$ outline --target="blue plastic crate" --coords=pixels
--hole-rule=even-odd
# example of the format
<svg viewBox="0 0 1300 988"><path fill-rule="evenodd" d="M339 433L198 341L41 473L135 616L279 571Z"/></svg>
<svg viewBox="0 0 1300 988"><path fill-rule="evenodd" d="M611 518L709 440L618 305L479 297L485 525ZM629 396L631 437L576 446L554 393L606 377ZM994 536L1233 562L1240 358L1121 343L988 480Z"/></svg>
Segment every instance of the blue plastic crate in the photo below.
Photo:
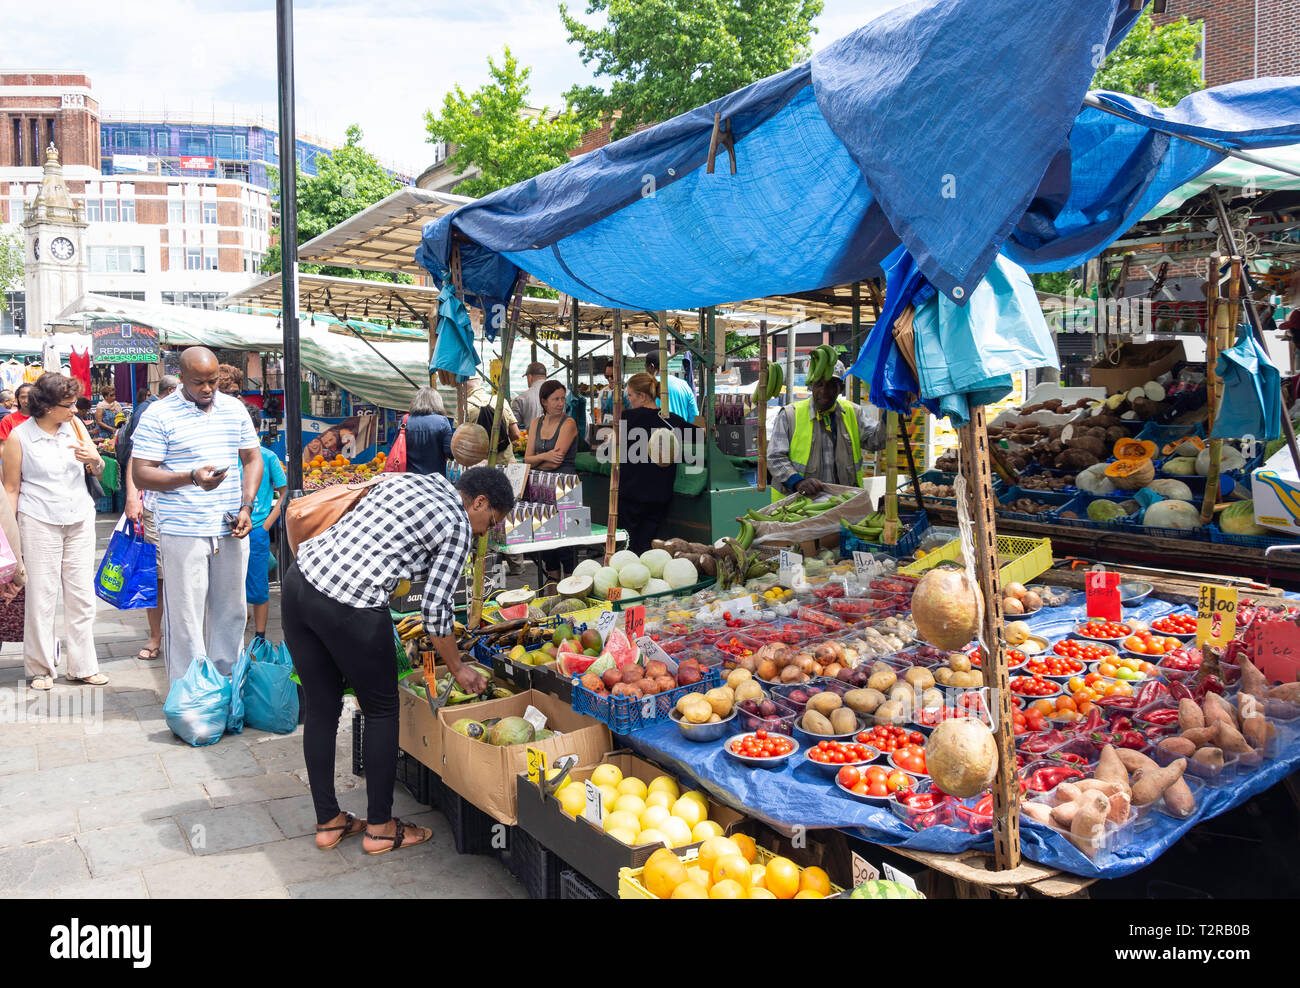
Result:
<svg viewBox="0 0 1300 988"><path fill-rule="evenodd" d="M667 721L669 714L680 697L693 692L704 692L721 684L721 676L718 666L701 667L702 677L698 683L680 687L646 698L600 696L582 686L578 681L572 684L572 705L575 712L587 715L601 721L615 734L626 734ZM651 700L654 704L648 716L645 711Z"/></svg>
<svg viewBox="0 0 1300 988"><path fill-rule="evenodd" d="M1148 526L1132 520L1133 515L1121 522L1124 527L1137 533L1150 536L1188 541L1211 542L1209 526L1203 526L1197 529L1187 530Z"/></svg>
<svg viewBox="0 0 1300 988"><path fill-rule="evenodd" d="M954 484L957 474L938 470L930 470L920 474L918 478L921 483L932 483L948 485ZM914 504L915 500L911 492L913 486L909 478L905 483L901 483L898 489L899 498L905 497ZM922 495L922 501L955 506L955 498L945 498ZM1007 488L1001 479L995 477L993 483L994 495L999 494Z"/></svg>
<svg viewBox="0 0 1300 988"><path fill-rule="evenodd" d="M1094 522L1087 517L1087 508L1093 501L1102 500L1117 502L1129 499L1127 493L1122 497L1090 494L1086 492L1079 492L1067 502L1059 507L1052 517L1052 523L1065 527L1081 528L1099 531L1122 531L1126 519L1120 518L1107 523ZM1062 518L1061 512L1072 511L1078 515L1078 519Z"/></svg>
<svg viewBox="0 0 1300 988"><path fill-rule="evenodd" d="M1061 477L1077 475L1078 471L1070 471L1044 467L1035 460L1018 473L1020 478L1042 475ZM1072 494L1078 492L1078 488L1071 484L1063 487L1052 493L1065 493ZM1033 492L1033 488L1026 488L1029 492Z"/></svg>
<svg viewBox="0 0 1300 988"><path fill-rule="evenodd" d="M854 551L885 553L895 558L909 557L914 553L924 533L929 527L929 522L926 512L922 511L911 515L900 515L900 525L905 531L896 544L891 546L880 543L869 543L841 527L840 532L840 558L851 558Z"/></svg>
<svg viewBox="0 0 1300 988"><path fill-rule="evenodd" d="M1214 543L1261 549L1276 545L1300 544L1300 538L1290 537L1282 533L1262 536L1225 533L1213 523L1207 526L1210 536L1210 541Z"/></svg>
<svg viewBox="0 0 1300 988"><path fill-rule="evenodd" d="M1021 497L1031 498L1040 503L1052 505L1052 509L1038 514L1034 514L997 509L997 514L1001 519L1034 522L1052 522L1054 512L1061 510L1073 499L1074 495L1069 493L1058 493L1025 489L1014 485L998 496L999 504L1006 504Z"/></svg>

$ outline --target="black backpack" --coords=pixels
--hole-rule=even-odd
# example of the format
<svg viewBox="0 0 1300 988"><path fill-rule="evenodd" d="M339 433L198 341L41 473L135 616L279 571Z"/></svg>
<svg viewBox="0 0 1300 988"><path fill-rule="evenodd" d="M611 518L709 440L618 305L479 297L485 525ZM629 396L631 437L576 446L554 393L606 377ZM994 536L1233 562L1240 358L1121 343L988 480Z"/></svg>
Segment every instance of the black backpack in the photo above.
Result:
<svg viewBox="0 0 1300 988"><path fill-rule="evenodd" d="M492 434L495 415L494 408L485 405L480 408L476 422L487 431L490 440ZM502 422L496 449L498 453L503 452L510 448L511 444L505 423Z"/></svg>

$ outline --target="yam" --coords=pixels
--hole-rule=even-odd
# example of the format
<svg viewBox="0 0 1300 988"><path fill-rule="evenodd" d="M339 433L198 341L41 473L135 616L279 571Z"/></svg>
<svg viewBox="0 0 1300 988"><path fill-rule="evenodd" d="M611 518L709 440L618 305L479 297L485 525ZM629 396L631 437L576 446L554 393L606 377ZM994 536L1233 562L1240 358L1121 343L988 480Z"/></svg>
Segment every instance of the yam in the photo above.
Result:
<svg viewBox="0 0 1300 988"><path fill-rule="evenodd" d="M1164 739L1157 745L1158 749L1176 757L1191 757L1195 752L1197 747L1195 743L1186 737L1170 737Z"/></svg>
<svg viewBox="0 0 1300 988"><path fill-rule="evenodd" d="M1218 694L1211 691L1207 693L1203 705L1205 717L1205 723L1208 725L1217 721L1235 729L1238 724L1238 715L1236 709Z"/></svg>
<svg viewBox="0 0 1300 988"><path fill-rule="evenodd" d="M1264 749L1276 735L1276 728L1266 720L1262 714L1243 719L1242 734L1254 749Z"/></svg>
<svg viewBox="0 0 1300 988"><path fill-rule="evenodd" d="M1217 742L1219 733L1220 723L1216 722L1212 726L1192 729L1183 733L1182 737L1197 747L1213 744Z"/></svg>
<svg viewBox="0 0 1300 988"><path fill-rule="evenodd" d="M1065 782L1058 785L1055 791L1056 798L1060 802L1068 802L1078 800L1082 795L1084 791L1078 784Z"/></svg>
<svg viewBox="0 0 1300 988"><path fill-rule="evenodd" d="M1132 400L1130 404L1137 417L1144 420L1149 421L1157 419L1169 407L1163 402L1153 401L1144 396Z"/></svg>
<svg viewBox="0 0 1300 988"><path fill-rule="evenodd" d="M1193 699L1185 697L1179 701L1178 714L1178 724L1181 732L1206 726L1204 715L1201 708Z"/></svg>
<svg viewBox="0 0 1300 988"><path fill-rule="evenodd" d="M1121 792L1130 792L1128 773L1124 765L1120 760L1113 745L1107 744L1101 750L1098 764L1093 774L1096 779L1106 782L1111 782L1122 787Z"/></svg>
<svg viewBox="0 0 1300 988"><path fill-rule="evenodd" d="M1062 453L1056 458L1055 467L1059 469L1079 471L1100 462L1100 457L1082 449L1069 449Z"/></svg>
<svg viewBox="0 0 1300 988"><path fill-rule="evenodd" d="M1051 820L1057 826L1065 830L1069 830L1075 817L1084 803L1081 797L1080 799L1061 802L1051 809ZM1107 800L1105 796L1098 794L1103 801Z"/></svg>
<svg viewBox="0 0 1300 988"><path fill-rule="evenodd" d="M1291 702L1300 702L1300 682L1293 682L1278 685L1271 688L1266 695L1270 698Z"/></svg>
<svg viewBox="0 0 1300 988"><path fill-rule="evenodd" d="M1160 767L1151 762L1154 767L1140 769L1135 775L1132 782L1133 806L1147 806L1160 798L1169 787L1182 776L1187 764L1186 759L1180 758L1165 767Z"/></svg>
<svg viewBox="0 0 1300 988"><path fill-rule="evenodd" d="M1241 692L1261 698L1267 694L1269 684L1263 673L1253 664L1249 658L1243 655L1240 662L1241 676Z"/></svg>
<svg viewBox="0 0 1300 988"><path fill-rule="evenodd" d="M1160 768L1158 764L1152 759L1138 751L1127 748L1118 748L1114 751L1121 762L1131 775L1135 772Z"/></svg>
<svg viewBox="0 0 1300 988"><path fill-rule="evenodd" d="M1102 794L1094 791L1085 794L1077 804L1078 808L1069 827L1070 834L1089 841L1095 841L1101 838L1104 832L1106 818L1110 808L1109 800Z"/></svg>
<svg viewBox="0 0 1300 988"><path fill-rule="evenodd" d="M1185 779L1179 778L1164 793L1164 802L1166 807L1171 814L1181 819L1185 819L1193 814L1196 808L1195 798Z"/></svg>
<svg viewBox="0 0 1300 988"><path fill-rule="evenodd" d="M1193 756L1192 760L1205 767L1216 770L1221 769L1224 764L1224 754L1222 748L1211 746L1207 746L1198 749Z"/></svg>
<svg viewBox="0 0 1300 988"><path fill-rule="evenodd" d="M1221 724L1219 728L1219 744L1225 752L1239 754L1250 753L1253 749L1241 733L1233 725Z"/></svg>

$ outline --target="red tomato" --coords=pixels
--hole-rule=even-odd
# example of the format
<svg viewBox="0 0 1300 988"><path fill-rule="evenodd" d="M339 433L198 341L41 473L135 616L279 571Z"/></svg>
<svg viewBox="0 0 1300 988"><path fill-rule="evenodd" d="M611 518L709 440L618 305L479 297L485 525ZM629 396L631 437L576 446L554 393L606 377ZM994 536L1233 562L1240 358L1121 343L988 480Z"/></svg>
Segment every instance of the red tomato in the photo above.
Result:
<svg viewBox="0 0 1300 988"><path fill-rule="evenodd" d="M900 789L910 788L912 784L911 778L905 773L901 771L894 771L889 774L886 780L886 787L890 793L895 792Z"/></svg>
<svg viewBox="0 0 1300 988"><path fill-rule="evenodd" d="M861 781L861 774L856 767L846 766L841 768L837 774L838 781L840 785L846 788L852 789Z"/></svg>

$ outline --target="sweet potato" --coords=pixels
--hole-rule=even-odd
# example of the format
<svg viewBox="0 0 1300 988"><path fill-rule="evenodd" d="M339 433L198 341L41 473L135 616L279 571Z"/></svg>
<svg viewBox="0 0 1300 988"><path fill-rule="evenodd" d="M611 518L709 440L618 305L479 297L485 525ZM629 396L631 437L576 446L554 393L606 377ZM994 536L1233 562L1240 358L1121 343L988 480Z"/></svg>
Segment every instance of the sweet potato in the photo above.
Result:
<svg viewBox="0 0 1300 988"><path fill-rule="evenodd" d="M1269 688L1268 680L1261 671L1253 664L1249 658L1243 655L1240 662L1241 674L1241 692L1258 697L1265 696Z"/></svg>
<svg viewBox="0 0 1300 988"><path fill-rule="evenodd" d="M1082 792L1092 790L1099 791L1108 796L1128 790L1127 775L1123 787L1114 782L1105 781L1096 778L1080 780L1073 786Z"/></svg>
<svg viewBox="0 0 1300 988"><path fill-rule="evenodd" d="M1165 767L1143 768L1136 773L1132 780L1133 790L1133 806L1146 806L1158 799L1176 781L1182 777L1187 763L1186 759L1180 758Z"/></svg>
<svg viewBox="0 0 1300 988"><path fill-rule="evenodd" d="M1193 700L1189 698L1184 698L1179 701L1178 712L1178 723L1180 732L1206 727L1204 715L1200 706Z"/></svg>
<svg viewBox="0 0 1300 988"><path fill-rule="evenodd" d="M1159 750L1169 753L1176 757L1190 757L1195 753L1197 746L1194 742L1185 737L1170 737L1162 740L1157 746Z"/></svg>
<svg viewBox="0 0 1300 988"><path fill-rule="evenodd" d="M1277 685L1268 690L1267 697L1292 702L1300 702L1300 682L1294 682Z"/></svg>
<svg viewBox="0 0 1300 988"><path fill-rule="evenodd" d="M1083 791L1077 784L1068 782L1059 784L1055 792L1058 802L1070 802L1077 801L1083 795Z"/></svg>
<svg viewBox="0 0 1300 988"><path fill-rule="evenodd" d="M1217 722L1211 726L1193 729L1183 733L1182 737L1199 747L1216 744L1219 734L1221 723Z"/></svg>
<svg viewBox="0 0 1300 988"><path fill-rule="evenodd" d="M1242 734L1254 749L1264 749L1276 735L1276 729L1262 714L1243 719Z"/></svg>
<svg viewBox="0 0 1300 988"><path fill-rule="evenodd" d="M1052 808L1043 803L1031 801L1026 801L1021 804L1020 808L1023 815L1035 822L1043 824L1048 824L1051 819Z"/></svg>
<svg viewBox="0 0 1300 988"><path fill-rule="evenodd" d="M1118 758L1130 774L1140 771L1160 768L1158 764L1147 756L1133 749L1125 748L1120 748L1115 750Z"/></svg>
<svg viewBox="0 0 1300 988"><path fill-rule="evenodd" d="M1109 807L1107 818L1120 826L1128 821L1131 805L1131 795L1127 792L1119 792L1108 795Z"/></svg>
<svg viewBox="0 0 1300 988"><path fill-rule="evenodd" d="M1108 744L1101 749L1098 764L1093 774L1096 779L1106 782L1112 782L1121 787L1121 791L1127 794L1130 792L1128 773L1112 745Z"/></svg>
<svg viewBox="0 0 1300 988"><path fill-rule="evenodd" d="M1094 791L1086 793L1077 803L1078 808L1074 815L1069 828L1071 834L1090 841L1095 841L1103 835L1107 815L1110 809L1109 801L1103 794Z"/></svg>
<svg viewBox="0 0 1300 988"><path fill-rule="evenodd" d="M1073 821L1083 804L1082 798L1060 803L1051 810L1051 821L1060 828L1067 830L1071 829ZM1104 802L1106 798L1096 793Z"/></svg>
<svg viewBox="0 0 1300 988"><path fill-rule="evenodd" d="M1234 726L1220 725L1219 732L1219 745L1225 752L1238 754L1249 753L1253 750L1244 737Z"/></svg>
<svg viewBox="0 0 1300 988"><path fill-rule="evenodd" d="M1217 769L1222 768L1224 761L1223 750L1217 747L1207 746L1198 749L1193 756L1193 760L1202 765L1208 768Z"/></svg>
<svg viewBox="0 0 1300 988"><path fill-rule="evenodd" d="M1166 807L1172 815L1185 820L1194 813L1196 808L1195 798L1185 779L1180 778L1166 789L1163 797Z"/></svg>
<svg viewBox="0 0 1300 988"><path fill-rule="evenodd" d="M1234 707L1225 700L1218 693L1208 692L1205 697L1203 710L1206 726L1217 720L1234 729L1238 726L1238 715Z"/></svg>

